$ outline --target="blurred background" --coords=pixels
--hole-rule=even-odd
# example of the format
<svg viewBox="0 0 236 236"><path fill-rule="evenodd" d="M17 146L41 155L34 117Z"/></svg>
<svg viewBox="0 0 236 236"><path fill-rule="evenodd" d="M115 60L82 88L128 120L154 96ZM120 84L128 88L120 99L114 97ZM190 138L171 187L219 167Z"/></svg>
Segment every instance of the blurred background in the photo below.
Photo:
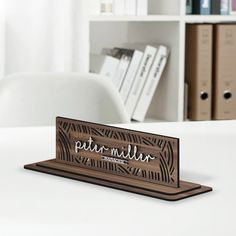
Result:
<svg viewBox="0 0 236 236"><path fill-rule="evenodd" d="M0 0L1 16L1 45L0 49L1 53L1 74L4 75L21 72L25 72L68 71L83 72L88 71L88 6L87 1L65 0L44 0L36 1L24 0L20 1L14 0Z"/></svg>

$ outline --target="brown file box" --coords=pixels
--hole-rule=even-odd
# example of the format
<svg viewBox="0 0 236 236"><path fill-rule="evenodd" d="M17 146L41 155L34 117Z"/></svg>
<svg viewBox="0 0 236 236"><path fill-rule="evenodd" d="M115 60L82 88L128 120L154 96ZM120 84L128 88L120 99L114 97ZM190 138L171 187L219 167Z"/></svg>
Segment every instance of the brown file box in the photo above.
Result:
<svg viewBox="0 0 236 236"><path fill-rule="evenodd" d="M186 81L188 84L189 89L188 98L188 118L191 120L207 120L211 119L211 106L212 96L211 92L212 88L212 66L213 34L213 26L210 24L188 24L186 27L186 54L185 71Z"/></svg>
<svg viewBox="0 0 236 236"><path fill-rule="evenodd" d="M213 119L236 119L236 24L218 24L214 26L214 67L213 86L213 97L214 95L213 104Z"/></svg>

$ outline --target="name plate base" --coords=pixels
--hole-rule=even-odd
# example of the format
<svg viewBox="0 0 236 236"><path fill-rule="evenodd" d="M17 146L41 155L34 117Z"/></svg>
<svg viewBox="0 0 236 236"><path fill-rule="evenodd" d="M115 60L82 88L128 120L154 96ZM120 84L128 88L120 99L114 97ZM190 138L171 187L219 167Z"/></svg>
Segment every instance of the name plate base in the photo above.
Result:
<svg viewBox="0 0 236 236"><path fill-rule="evenodd" d="M104 174L98 171L90 170L83 171L84 169L63 164L56 161L56 159L51 159L53 160L44 161L32 164L25 165L24 168L27 169L40 172L62 177L94 184L121 190L134 193L165 200L170 201L175 201L198 195L204 193L212 191L212 188L198 184L193 183L184 181L180 181L179 188L175 188L167 186L150 183L143 181L139 181L120 177L110 174Z"/></svg>

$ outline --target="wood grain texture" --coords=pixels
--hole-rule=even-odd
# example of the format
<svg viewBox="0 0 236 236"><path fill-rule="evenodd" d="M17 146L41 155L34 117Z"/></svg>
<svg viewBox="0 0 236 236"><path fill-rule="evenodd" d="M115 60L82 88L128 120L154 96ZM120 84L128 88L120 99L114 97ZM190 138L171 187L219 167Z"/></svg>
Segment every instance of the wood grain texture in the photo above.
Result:
<svg viewBox="0 0 236 236"><path fill-rule="evenodd" d="M146 181L142 181L135 179L125 177L111 174L98 171L94 170L86 170L86 169L71 165L64 165L66 164L56 162L54 158L51 160L45 161L37 163L37 166L48 168L56 170L59 170L79 175L87 176L91 176L95 178L112 182L121 183L127 185L138 187L144 189L151 190L171 195L179 193L182 193L191 189L196 189L200 187L200 185L198 184L193 184L189 185L187 182L181 181L180 182L180 186L181 187L177 188L151 183Z"/></svg>
<svg viewBox="0 0 236 236"><path fill-rule="evenodd" d="M61 170L51 166L53 161L57 166L58 164L55 160L51 160L43 162L27 165L23 168L27 169L49 174L67 178L81 181L98 185L112 188L134 193L136 193L147 196L169 201L175 201L180 200L208 192L212 191L212 188L184 181L180 181L180 188L174 188L158 185L155 186L155 189L147 188L149 187L141 188L136 186L129 183L129 184L124 183L120 182L110 181L105 179L99 178L95 178L91 176L83 175L74 172L70 170L69 171L65 170ZM172 192L176 190L176 193ZM45 167L48 165L49 167ZM90 170L96 172L96 171Z"/></svg>
<svg viewBox="0 0 236 236"><path fill-rule="evenodd" d="M56 153L56 160L61 163L73 165L86 169L91 169L130 178L173 187L179 187L179 139L165 136L147 133L131 130L119 128L87 122L58 117L56 123L56 142L57 146ZM127 154L129 145L132 147L131 153L134 153L134 148L137 147L137 155L141 153L145 155L150 155L156 158L147 162L143 162L132 159L126 158L126 164L121 164L109 161L103 160L103 157L113 158L115 157L111 155L111 149L115 148L121 152L122 150ZM102 153L97 153L85 150L80 150L78 154L75 151L75 145L76 141L87 142L90 137L93 141L93 145L104 146L110 148ZM122 158L116 157L115 158L116 159L122 160Z"/></svg>

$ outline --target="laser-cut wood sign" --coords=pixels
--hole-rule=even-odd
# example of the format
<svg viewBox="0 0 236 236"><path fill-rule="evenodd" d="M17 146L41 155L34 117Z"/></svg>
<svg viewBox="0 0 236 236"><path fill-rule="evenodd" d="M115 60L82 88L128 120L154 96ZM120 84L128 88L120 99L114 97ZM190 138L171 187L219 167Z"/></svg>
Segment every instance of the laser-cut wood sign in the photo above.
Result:
<svg viewBox="0 0 236 236"><path fill-rule="evenodd" d="M165 136L147 133L81 121L58 117L56 121L56 159L41 162L24 166L25 168L38 171L70 178L133 192L142 194L167 200L177 200L213 190L208 187L179 180L179 139Z"/></svg>

